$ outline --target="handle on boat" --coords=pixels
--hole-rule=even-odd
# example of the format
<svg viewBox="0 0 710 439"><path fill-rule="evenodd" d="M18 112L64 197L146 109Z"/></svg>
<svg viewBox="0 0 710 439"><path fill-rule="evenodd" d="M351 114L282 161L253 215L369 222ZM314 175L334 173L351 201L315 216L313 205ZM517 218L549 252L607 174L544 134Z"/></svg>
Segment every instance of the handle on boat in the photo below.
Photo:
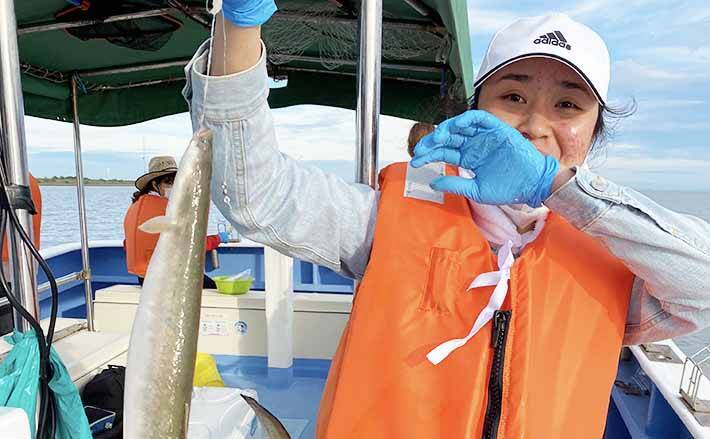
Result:
<svg viewBox="0 0 710 439"><path fill-rule="evenodd" d="M210 252L212 260L212 265L214 269L218 269L220 267L218 250L214 249L210 251Z"/></svg>

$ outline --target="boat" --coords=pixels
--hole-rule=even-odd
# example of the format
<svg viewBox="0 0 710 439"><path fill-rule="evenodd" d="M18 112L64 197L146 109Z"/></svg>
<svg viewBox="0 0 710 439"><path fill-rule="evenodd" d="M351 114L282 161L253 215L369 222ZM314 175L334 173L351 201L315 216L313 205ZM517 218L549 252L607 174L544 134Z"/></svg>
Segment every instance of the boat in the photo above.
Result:
<svg viewBox="0 0 710 439"><path fill-rule="evenodd" d="M15 168L9 178L19 184L27 182L26 152L22 134L22 108L27 115L74 123L80 242L41 250L59 286L59 313L54 344L79 389L108 364L125 364L131 325L141 292L135 277L127 273L122 241L89 241L84 202L80 123L99 126L126 125L188 110L179 92L184 84L183 68L198 45L207 38L210 19L202 1L151 1L116 2L116 8L96 14L88 1L26 0L0 3L0 58L2 66L4 129L8 151L3 151ZM324 2L283 0L278 13L265 28L272 80L283 85L271 90L271 108L307 103L356 109L358 125L357 176L360 182L375 185L377 170L377 120L380 113L418 120L438 121L456 111L456 103L472 93L473 76L466 2L462 0L365 0L361 3L344 0ZM258 243L237 239L218 247L218 259L207 258L206 271L211 274L233 274L250 268L255 280L249 293L232 297L204 290L198 350L213 354L226 386L256 391L262 404L282 420L293 438L313 438L319 400L338 339L350 316L354 283L324 267L286 257ZM702 365L710 356L708 349L687 357L670 339L661 342L622 349L616 383L611 392L605 438L710 438L708 379L702 374ZM349 35L347 50L325 54L318 47L317 34L304 50L278 46L294 22L336 28ZM17 268L14 273L22 303L47 325L50 305L48 277ZM444 104L441 111L421 111L420 102ZM13 262L20 265L24 259L17 245L12 245ZM404 37L416 42L410 46L382 43ZM0 361L11 346L0 341ZM0 299L0 310L8 310L6 299ZM16 329L27 329L15 318ZM29 217L20 217L26 228ZM160 36L141 40L141 35Z"/></svg>

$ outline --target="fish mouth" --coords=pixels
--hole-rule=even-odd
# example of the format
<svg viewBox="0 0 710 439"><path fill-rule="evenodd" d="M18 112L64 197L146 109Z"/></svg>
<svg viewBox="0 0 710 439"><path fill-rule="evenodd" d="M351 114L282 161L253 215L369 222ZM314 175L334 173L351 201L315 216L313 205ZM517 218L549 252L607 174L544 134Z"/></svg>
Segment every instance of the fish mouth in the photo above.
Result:
<svg viewBox="0 0 710 439"><path fill-rule="evenodd" d="M198 142L204 145L207 145L211 143L213 138L213 135L211 130L206 128L200 128L194 135Z"/></svg>

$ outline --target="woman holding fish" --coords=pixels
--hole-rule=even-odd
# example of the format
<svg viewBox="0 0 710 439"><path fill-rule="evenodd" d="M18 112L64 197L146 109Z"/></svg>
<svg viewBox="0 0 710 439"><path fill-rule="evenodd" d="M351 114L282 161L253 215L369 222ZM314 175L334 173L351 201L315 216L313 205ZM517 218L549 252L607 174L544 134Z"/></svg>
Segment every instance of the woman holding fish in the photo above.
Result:
<svg viewBox="0 0 710 439"><path fill-rule="evenodd" d="M394 164L381 171L379 190L346 182L312 167L306 167L279 152L269 109L265 54L259 28L275 11L273 0L224 0L222 15L217 17L208 93L204 94L209 44L203 45L187 68L188 84L184 93L190 103L195 129L205 126L214 132L213 201L241 234L285 253L332 269L360 281L349 322L332 363L319 412L318 438L517 438L601 438L621 346L675 337L710 324L710 225L693 217L672 212L634 191L592 173L585 160L604 134L604 120L615 112L607 100L611 62L605 44L596 32L560 13L517 20L494 35L477 75L471 109L441 124L417 144L411 164ZM432 191L412 190L412 182L428 183Z"/></svg>

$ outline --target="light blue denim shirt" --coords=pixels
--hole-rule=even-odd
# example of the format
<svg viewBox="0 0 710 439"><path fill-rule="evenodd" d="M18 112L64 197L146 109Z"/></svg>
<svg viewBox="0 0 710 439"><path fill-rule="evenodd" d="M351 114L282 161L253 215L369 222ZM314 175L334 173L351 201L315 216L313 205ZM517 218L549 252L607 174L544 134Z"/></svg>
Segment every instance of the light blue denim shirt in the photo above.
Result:
<svg viewBox="0 0 710 439"><path fill-rule="evenodd" d="M187 83L183 93L191 108L193 127L205 126L213 130L214 140L212 192L213 202L243 236L267 245L285 254L329 268L351 278L361 278L369 259L380 193L365 185L348 183L317 168L305 165L279 152L271 112L266 101L269 91L264 56L253 68L237 74L210 78L205 100L206 67L208 46L205 42L186 69ZM579 168L575 176L546 200L544 204L582 231L597 239L635 274L626 327L625 344L635 344L675 337L710 325L710 225L698 218L677 213L662 207L637 192L596 175L587 169Z"/></svg>

